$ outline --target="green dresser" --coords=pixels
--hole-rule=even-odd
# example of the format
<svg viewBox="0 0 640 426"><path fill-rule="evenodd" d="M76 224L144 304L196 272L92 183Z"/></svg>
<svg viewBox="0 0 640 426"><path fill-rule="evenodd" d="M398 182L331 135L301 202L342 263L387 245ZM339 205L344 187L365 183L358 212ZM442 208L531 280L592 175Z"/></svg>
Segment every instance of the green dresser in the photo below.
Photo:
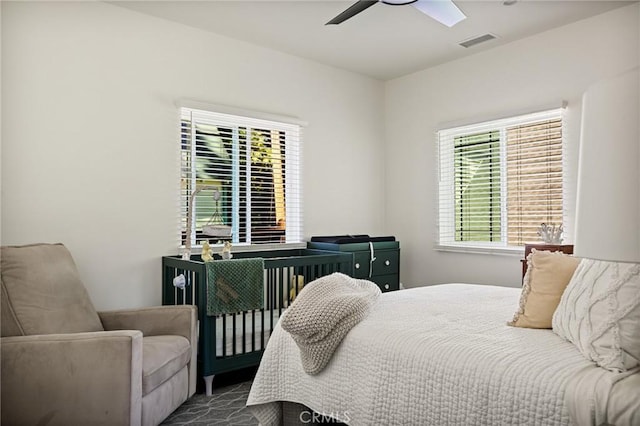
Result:
<svg viewBox="0 0 640 426"><path fill-rule="evenodd" d="M356 278L367 279L376 283L383 292L399 290L400 253L399 242L392 237L371 237L364 235L357 236L315 237L308 243L308 248L330 251L343 252L349 252L353 254L353 271L352 276Z"/></svg>

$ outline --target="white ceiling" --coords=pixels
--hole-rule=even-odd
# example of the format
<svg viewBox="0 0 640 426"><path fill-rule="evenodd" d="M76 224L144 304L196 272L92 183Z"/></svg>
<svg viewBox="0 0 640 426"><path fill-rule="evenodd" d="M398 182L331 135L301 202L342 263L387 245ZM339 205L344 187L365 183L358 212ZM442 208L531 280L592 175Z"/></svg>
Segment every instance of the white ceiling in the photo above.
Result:
<svg viewBox="0 0 640 426"><path fill-rule="evenodd" d="M608 11L634 2L631 1L576 1L520 0L512 6L505 6L502 1L454 0L468 18L452 28L448 28L410 6L392 6L379 3L339 25L324 26L327 22L356 1L279 0L256 0L162 1L146 0L110 2L126 8L309 59L383 80L387 80L468 55ZM499 38L465 49L457 44L462 41L482 35L490 32Z"/></svg>

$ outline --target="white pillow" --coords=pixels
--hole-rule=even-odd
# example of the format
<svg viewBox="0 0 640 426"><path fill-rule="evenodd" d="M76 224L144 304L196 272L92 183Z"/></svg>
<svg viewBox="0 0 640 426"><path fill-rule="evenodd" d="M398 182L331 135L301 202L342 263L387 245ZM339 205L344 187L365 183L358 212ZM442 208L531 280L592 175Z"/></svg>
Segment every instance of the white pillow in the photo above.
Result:
<svg viewBox="0 0 640 426"><path fill-rule="evenodd" d="M587 259L583 259L577 268L562 296L552 320L553 332L573 343L587 359L594 361L598 365L614 372L626 371L640 364L640 264L634 263L610 262Z"/></svg>

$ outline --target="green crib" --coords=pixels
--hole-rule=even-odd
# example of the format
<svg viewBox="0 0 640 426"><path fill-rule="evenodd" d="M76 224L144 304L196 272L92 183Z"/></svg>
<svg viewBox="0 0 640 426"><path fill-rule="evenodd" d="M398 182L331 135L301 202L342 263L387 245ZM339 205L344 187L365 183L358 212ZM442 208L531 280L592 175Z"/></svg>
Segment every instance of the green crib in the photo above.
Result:
<svg viewBox="0 0 640 426"><path fill-rule="evenodd" d="M207 316L207 288L206 267L199 255L192 255L190 260L184 260L177 256L166 256L162 258L163 275L162 280L162 305L192 304L198 307L199 328L198 357L198 374L204 378L206 395L211 395L213 377L217 374L236 370L258 365L268 339L280 316L303 285L317 278L336 272L340 272L351 275L353 270L353 254L306 249L283 250L233 253L234 259L252 258L259 257L264 259L264 305L262 309L211 316ZM185 289L174 287L173 280L181 274L185 279Z"/></svg>

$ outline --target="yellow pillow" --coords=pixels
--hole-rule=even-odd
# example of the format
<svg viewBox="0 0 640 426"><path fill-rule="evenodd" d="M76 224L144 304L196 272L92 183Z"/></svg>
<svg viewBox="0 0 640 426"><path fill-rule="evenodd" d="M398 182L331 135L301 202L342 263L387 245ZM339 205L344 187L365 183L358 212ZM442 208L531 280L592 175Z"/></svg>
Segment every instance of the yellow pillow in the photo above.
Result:
<svg viewBox="0 0 640 426"><path fill-rule="evenodd" d="M560 252L540 251L533 249L527 258L528 268L523 280L523 287L518 310L508 325L518 327L552 329L552 317L560 301L562 295L581 259Z"/></svg>

